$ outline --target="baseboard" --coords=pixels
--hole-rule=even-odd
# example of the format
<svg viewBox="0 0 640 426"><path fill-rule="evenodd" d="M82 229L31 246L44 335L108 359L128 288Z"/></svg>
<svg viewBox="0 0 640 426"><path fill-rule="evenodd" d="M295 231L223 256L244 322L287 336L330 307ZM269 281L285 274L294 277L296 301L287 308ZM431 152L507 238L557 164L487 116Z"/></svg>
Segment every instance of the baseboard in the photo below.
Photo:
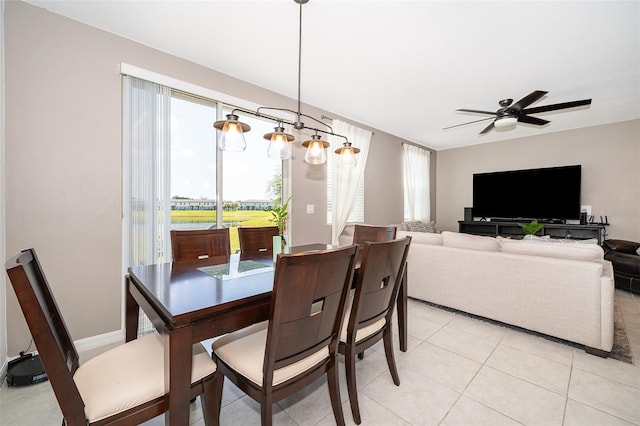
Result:
<svg viewBox="0 0 640 426"><path fill-rule="evenodd" d="M95 349L103 346L110 345L116 343L124 343L125 335L123 330L119 330L107 333L99 335L93 336L75 341L74 343L78 352L83 352L89 350Z"/></svg>

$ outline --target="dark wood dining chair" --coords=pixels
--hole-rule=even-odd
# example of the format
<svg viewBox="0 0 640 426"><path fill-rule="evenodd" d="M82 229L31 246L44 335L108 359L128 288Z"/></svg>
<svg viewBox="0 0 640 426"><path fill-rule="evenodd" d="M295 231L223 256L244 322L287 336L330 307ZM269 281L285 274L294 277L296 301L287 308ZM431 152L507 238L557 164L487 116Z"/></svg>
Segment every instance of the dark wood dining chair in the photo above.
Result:
<svg viewBox="0 0 640 426"><path fill-rule="evenodd" d="M412 238L408 236L404 238L383 242L364 242L361 248L362 257L355 288L350 293L350 300L347 305L338 351L345 356L345 364L348 393L354 422L359 425L361 421L357 396L356 373L356 356L383 339L388 367L395 385L399 385L400 381L395 363L392 341L392 315L404 271L407 256Z"/></svg>
<svg viewBox="0 0 640 426"><path fill-rule="evenodd" d="M397 227L393 226L381 226L361 225L357 224L354 226L353 243L356 244L360 244L366 242L379 242L392 240L396 238Z"/></svg>
<svg viewBox="0 0 640 426"><path fill-rule="evenodd" d="M272 425L272 404L302 389L326 374L333 411L337 425L344 425L338 379L337 347L347 295L352 282L358 246L349 246L319 251L277 255L269 320L223 336L212 344L213 356L218 365L217 375L217 391L221 395L225 376L249 396L261 404L261 425ZM220 408L220 402L215 407Z"/></svg>
<svg viewBox="0 0 640 426"><path fill-rule="evenodd" d="M165 345L163 336L155 332L103 352L80 365L79 355L34 250L28 249L8 260L5 266L16 295L63 416L63 425L95 425L118 424L125 425L138 424L151 419L169 410L169 399L165 387L164 349ZM200 395L206 425L216 425L218 420L215 414L215 363L200 343L194 346L191 395L192 400Z"/></svg>
<svg viewBox="0 0 640 426"><path fill-rule="evenodd" d="M195 230L172 230L171 234L172 254L174 263L184 265L203 266L220 264L229 262L230 258L230 237L228 228L213 228L215 229Z"/></svg>
<svg viewBox="0 0 640 426"><path fill-rule="evenodd" d="M279 235L279 231L277 226L268 226L266 227L238 227L238 233L240 249L240 260L263 258L273 258L273 237Z"/></svg>

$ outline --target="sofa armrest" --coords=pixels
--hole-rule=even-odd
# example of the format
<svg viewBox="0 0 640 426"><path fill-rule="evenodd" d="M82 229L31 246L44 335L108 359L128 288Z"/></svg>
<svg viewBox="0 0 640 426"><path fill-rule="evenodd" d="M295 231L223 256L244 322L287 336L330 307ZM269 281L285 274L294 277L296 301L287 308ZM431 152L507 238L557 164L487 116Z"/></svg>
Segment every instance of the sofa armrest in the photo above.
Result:
<svg viewBox="0 0 640 426"><path fill-rule="evenodd" d="M619 253L623 253L637 256L637 252L640 247L640 243L631 241L615 239L608 239L603 242L603 248L607 251L611 251Z"/></svg>
<svg viewBox="0 0 640 426"><path fill-rule="evenodd" d="M640 256L611 250L607 252L604 257L607 260L611 261L615 272L624 274L631 276L640 277Z"/></svg>

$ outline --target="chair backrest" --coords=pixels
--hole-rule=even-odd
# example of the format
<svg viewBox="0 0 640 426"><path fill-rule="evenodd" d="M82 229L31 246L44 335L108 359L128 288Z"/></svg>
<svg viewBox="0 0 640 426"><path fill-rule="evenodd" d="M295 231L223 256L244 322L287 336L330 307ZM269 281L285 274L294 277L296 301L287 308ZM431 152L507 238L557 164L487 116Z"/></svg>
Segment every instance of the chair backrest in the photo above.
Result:
<svg viewBox="0 0 640 426"><path fill-rule="evenodd" d="M353 242L355 244L361 244L365 242L380 242L392 240L396 238L397 227L393 226L380 226L360 225L356 224L354 227Z"/></svg>
<svg viewBox="0 0 640 426"><path fill-rule="evenodd" d="M354 339L357 330L378 321L385 316L389 324L390 322L402 278L411 241L411 237L407 236L403 238L384 242L371 242L363 243L361 254L362 258L359 270L347 328L347 339Z"/></svg>
<svg viewBox="0 0 640 426"><path fill-rule="evenodd" d="M240 249L240 259L271 258L273 257L273 237L279 235L279 231L277 226L269 226L265 227L238 227L238 233Z"/></svg>
<svg viewBox="0 0 640 426"><path fill-rule="evenodd" d="M230 258L230 240L228 227L218 229L194 230L171 230L172 255L174 263L198 266L202 266L220 264L229 262Z"/></svg>
<svg viewBox="0 0 640 426"><path fill-rule="evenodd" d="M276 263L263 371L263 386L271 386L273 378L273 371L294 363L328 346L330 357L335 356L348 292L351 286L358 247L353 245L343 247L315 252L288 254L279 254Z"/></svg>
<svg viewBox="0 0 640 426"><path fill-rule="evenodd" d="M37 257L34 249L28 249L9 259L4 265L38 351L42 363L67 424L86 424L84 404L73 378L73 374L79 366L79 356Z"/></svg>

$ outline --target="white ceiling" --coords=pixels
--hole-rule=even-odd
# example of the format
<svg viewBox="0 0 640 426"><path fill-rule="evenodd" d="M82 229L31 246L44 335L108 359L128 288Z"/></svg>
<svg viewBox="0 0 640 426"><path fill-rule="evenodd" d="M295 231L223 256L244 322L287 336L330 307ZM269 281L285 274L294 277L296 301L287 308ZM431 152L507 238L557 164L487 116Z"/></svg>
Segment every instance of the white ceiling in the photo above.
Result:
<svg viewBox="0 0 640 426"><path fill-rule="evenodd" d="M420 1L310 0L303 8L301 101L306 103L437 150L622 121L640 118L640 1ZM96 0L86 1L28 0L33 4L296 99L298 72L299 5L292 0L226 1L204 1ZM592 98L591 106L539 114L535 115L552 122L543 127L520 124L513 130L494 130L484 135L477 135L489 121L447 130L442 128L486 117L454 111L458 108L497 111L499 99L512 98L516 101L534 90L549 91L535 106Z"/></svg>

